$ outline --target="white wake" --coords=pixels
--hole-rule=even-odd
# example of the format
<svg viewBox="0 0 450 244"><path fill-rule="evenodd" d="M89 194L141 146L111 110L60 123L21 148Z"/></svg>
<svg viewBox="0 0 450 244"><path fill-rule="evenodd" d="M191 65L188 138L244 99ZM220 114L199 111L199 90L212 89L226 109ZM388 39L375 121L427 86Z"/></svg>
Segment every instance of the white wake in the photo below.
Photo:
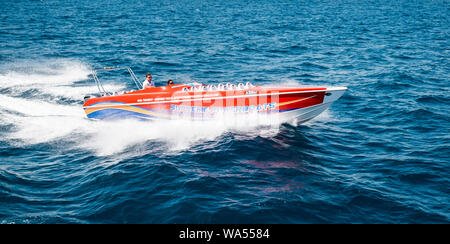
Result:
<svg viewBox="0 0 450 244"><path fill-rule="evenodd" d="M134 146L142 145L151 140L165 144L164 146L170 150L187 150L198 142L214 140L225 133L231 131L242 132L250 138L258 136L272 136L278 132L279 123L276 119L254 115L243 118L228 116L212 121L193 122L180 120L166 121L139 121L131 120L109 121L94 121L86 118L81 107L82 95L95 91L96 86L74 86L76 82L87 80L92 67L76 60L57 59L48 61L28 61L8 64L0 67L0 89L5 92L0 94L0 123L12 125L12 129L1 134L1 140L22 145L27 145L69 141L72 146L92 151L97 155L103 156L124 152ZM55 102L55 97L69 98L81 101L75 104L64 104ZM26 97L20 94L33 89L49 96L34 96ZM109 88L114 89L121 89L120 85L111 84Z"/></svg>

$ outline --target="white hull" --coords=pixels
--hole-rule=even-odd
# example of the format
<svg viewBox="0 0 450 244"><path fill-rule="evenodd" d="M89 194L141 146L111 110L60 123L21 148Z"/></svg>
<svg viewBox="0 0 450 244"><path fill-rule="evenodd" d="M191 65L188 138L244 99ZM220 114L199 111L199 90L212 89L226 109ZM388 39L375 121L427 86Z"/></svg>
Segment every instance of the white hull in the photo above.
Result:
<svg viewBox="0 0 450 244"><path fill-rule="evenodd" d="M329 108L333 102L337 100L343 95L347 88L336 87L338 88L331 88L327 89L328 96L325 96L323 103L305 108L280 113L280 120L283 122L289 122L293 120L300 124L308 121L316 117Z"/></svg>

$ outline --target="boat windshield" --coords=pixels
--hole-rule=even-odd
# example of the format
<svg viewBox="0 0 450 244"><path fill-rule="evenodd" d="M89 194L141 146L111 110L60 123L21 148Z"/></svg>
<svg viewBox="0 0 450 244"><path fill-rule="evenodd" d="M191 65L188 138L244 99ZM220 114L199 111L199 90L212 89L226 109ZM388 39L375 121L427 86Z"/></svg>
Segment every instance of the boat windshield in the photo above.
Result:
<svg viewBox="0 0 450 244"><path fill-rule="evenodd" d="M130 75L138 90L142 89L142 86L136 76L132 69L129 67L103 67L105 68L93 70L92 75L93 78L101 95L103 96L113 94L110 92L106 91L103 85L98 78L98 72L108 71L117 70L122 70L126 69Z"/></svg>

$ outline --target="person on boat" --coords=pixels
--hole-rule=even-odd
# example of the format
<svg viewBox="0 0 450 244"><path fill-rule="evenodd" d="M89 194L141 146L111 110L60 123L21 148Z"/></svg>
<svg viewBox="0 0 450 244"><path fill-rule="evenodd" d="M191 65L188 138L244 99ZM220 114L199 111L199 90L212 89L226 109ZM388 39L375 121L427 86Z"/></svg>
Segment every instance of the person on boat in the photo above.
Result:
<svg viewBox="0 0 450 244"><path fill-rule="evenodd" d="M173 80L169 79L171 80L168 80L168 85L171 86L174 84Z"/></svg>
<svg viewBox="0 0 450 244"><path fill-rule="evenodd" d="M153 81L152 82L152 78L151 74L147 73L149 74L146 74L146 80L144 81L142 85L144 90L145 89L152 87L155 87L155 85Z"/></svg>

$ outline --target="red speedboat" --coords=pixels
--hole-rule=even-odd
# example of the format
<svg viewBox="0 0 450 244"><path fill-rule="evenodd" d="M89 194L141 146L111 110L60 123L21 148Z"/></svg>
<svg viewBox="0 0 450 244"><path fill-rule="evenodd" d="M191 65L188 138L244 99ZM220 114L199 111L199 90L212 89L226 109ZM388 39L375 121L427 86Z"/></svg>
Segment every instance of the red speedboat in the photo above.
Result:
<svg viewBox="0 0 450 244"><path fill-rule="evenodd" d="M283 87L255 86L249 83L232 84L204 85L197 83L174 84L169 86L155 87L120 93L107 93L98 79L97 70L92 74L100 91L100 96L86 96L83 108L88 118L97 119L119 119L128 118L151 119L178 119L201 120L213 119L219 116L226 116L256 114L273 114L285 119L296 119L301 123L309 120L315 117L325 110L345 92L347 88L343 87ZM100 70L127 69L136 85L140 88L140 83L130 68L105 68Z"/></svg>

